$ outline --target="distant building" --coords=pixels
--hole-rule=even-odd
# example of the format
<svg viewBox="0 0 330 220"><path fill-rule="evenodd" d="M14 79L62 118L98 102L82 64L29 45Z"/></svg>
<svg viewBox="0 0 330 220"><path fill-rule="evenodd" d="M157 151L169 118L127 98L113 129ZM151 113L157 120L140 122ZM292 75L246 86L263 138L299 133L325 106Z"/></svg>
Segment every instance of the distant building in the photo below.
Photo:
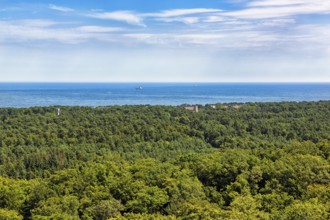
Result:
<svg viewBox="0 0 330 220"><path fill-rule="evenodd" d="M238 109L243 105L239 103L230 103L226 105L228 107L226 108L231 108Z"/></svg>
<svg viewBox="0 0 330 220"><path fill-rule="evenodd" d="M186 106L184 107L187 111L188 110L195 112L198 112L198 105L193 105L195 106Z"/></svg>

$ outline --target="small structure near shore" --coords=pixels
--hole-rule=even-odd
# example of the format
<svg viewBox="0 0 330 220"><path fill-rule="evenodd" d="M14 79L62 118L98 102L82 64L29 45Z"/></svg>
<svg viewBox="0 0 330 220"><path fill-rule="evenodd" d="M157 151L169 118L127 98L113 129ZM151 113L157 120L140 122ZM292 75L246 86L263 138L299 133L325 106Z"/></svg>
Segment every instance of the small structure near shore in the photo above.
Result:
<svg viewBox="0 0 330 220"><path fill-rule="evenodd" d="M198 105L195 105L191 106L184 106L185 109L188 110L195 112L199 113L198 112Z"/></svg>
<svg viewBox="0 0 330 220"><path fill-rule="evenodd" d="M244 104L240 103L230 103L225 105L226 107L227 108L231 108L238 109Z"/></svg>

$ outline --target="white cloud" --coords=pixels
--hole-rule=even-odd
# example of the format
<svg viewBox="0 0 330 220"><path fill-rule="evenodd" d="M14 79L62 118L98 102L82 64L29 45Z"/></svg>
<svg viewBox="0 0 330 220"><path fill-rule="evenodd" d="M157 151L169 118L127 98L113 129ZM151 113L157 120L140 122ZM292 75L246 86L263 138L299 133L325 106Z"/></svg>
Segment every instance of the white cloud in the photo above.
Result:
<svg viewBox="0 0 330 220"><path fill-rule="evenodd" d="M100 19L108 19L112 20L123 21L129 24L144 26L143 19L150 19L156 18L156 20L166 22L181 22L187 24L191 24L198 23L200 19L199 15L200 16L205 15L211 13L219 12L223 11L219 9L197 8L191 9L179 9L167 10L156 13L136 13L129 11L124 11L104 12L92 13L87 16Z"/></svg>
<svg viewBox="0 0 330 220"><path fill-rule="evenodd" d="M275 18L288 17L303 14L315 14L330 13L330 1L316 0L312 1L302 0L292 1L296 3L299 2L299 4L290 4L285 2L281 0L278 2L274 0L269 0L267 1L259 1L251 2L249 5L254 7L247 8L242 10L234 11L229 11L222 14L225 16L233 17L241 19L260 19ZM266 7L259 7L264 6Z"/></svg>
<svg viewBox="0 0 330 220"><path fill-rule="evenodd" d="M91 12L87 15L81 15L101 19L107 19L126 22L133 25L144 26L143 21L150 22L150 26L146 28L112 27L100 25L105 22L92 19L87 24L82 21L78 23L66 23L53 20L32 19L26 20L0 20L0 43L13 42L32 42L36 44L45 41L55 41L68 44L101 42L105 44L114 42L118 45L123 46L143 47L149 45L156 47L182 47L211 48L233 50L246 49L266 51L272 49L286 51L305 48L323 51L329 37L329 26L323 25L313 25L303 28L304 24L297 19L286 15L293 13L292 7L297 12L296 5L287 7L254 6L250 8L238 11L225 12L218 9L174 9L151 14L145 14L128 11L100 12ZM180 22L188 25L175 26L160 24L162 22ZM263 19L252 19L260 16ZM283 8L290 10L283 12ZM254 14L250 11L259 12Z"/></svg>
<svg viewBox="0 0 330 220"><path fill-rule="evenodd" d="M174 44L183 46L186 45L217 45L225 36L222 34L212 34L189 33L184 33L162 34L153 34L149 33L149 34L144 33L140 34L136 33L137 34L126 34L123 36L131 38L138 41L149 44L158 44L162 45L166 44L168 45L172 45Z"/></svg>
<svg viewBox="0 0 330 220"><path fill-rule="evenodd" d="M200 20L200 18L198 17L176 17L172 18L161 18L157 19L158 21L169 22L179 22L187 24L194 24L199 22Z"/></svg>
<svg viewBox="0 0 330 220"><path fill-rule="evenodd" d="M73 12L74 10L74 9L66 7L58 6L51 4L47 7L50 9L62 12Z"/></svg>
<svg viewBox="0 0 330 220"><path fill-rule="evenodd" d="M141 26L145 26L144 22L143 24L143 19L137 14L130 11L116 11L112 12L106 12L94 13L87 15L90 17L101 19L105 19L112 20L121 21L125 22L129 24Z"/></svg>
<svg viewBox="0 0 330 220"><path fill-rule="evenodd" d="M235 50L243 50L247 49L253 51L268 51L272 50L274 54L277 51L285 51L294 52L294 54L298 47L300 51L305 51L306 53L326 50L327 46L327 42L330 37L330 26L314 26L314 25L291 27L291 29L281 33L272 29L275 27L285 25L286 22L295 22L291 20L271 20L266 23L260 23L260 25L238 25L226 24L221 29L217 30L200 31L199 29L183 30L173 32L165 32L133 33L135 32L127 33L122 35L122 40L126 42L130 42L134 44L149 44L157 46L176 47L181 47L185 48L202 46L206 48L220 50L218 49Z"/></svg>
<svg viewBox="0 0 330 220"><path fill-rule="evenodd" d="M224 39L225 36L222 34L185 34L177 36L177 40L178 39L182 41L187 42L191 44L206 45L217 45L220 43L221 45L221 40Z"/></svg>
<svg viewBox="0 0 330 220"><path fill-rule="evenodd" d="M96 26L79 26L81 27L77 27L77 30L84 32L100 33L115 32L121 31L125 30L123 28L113 27Z"/></svg>
<svg viewBox="0 0 330 220"><path fill-rule="evenodd" d="M195 14L199 14L212 13L219 12L223 11L219 9L207 8L195 8L191 9L178 9L168 10L162 11L158 13L149 13L143 14L143 16L150 17L162 17L160 18L174 17L190 15Z"/></svg>
<svg viewBox="0 0 330 220"><path fill-rule="evenodd" d="M204 21L205 22L222 22L227 20L224 16L214 15L210 15L212 16L208 16Z"/></svg>
<svg viewBox="0 0 330 220"><path fill-rule="evenodd" d="M84 35L79 34L75 32L62 29L55 29L57 30L39 28L35 27L21 27L17 26L5 25L0 24L0 28L1 28L0 32L1 36L0 37L0 41L9 42L27 42L34 41L49 40L53 40L58 41L64 43L78 43L83 41L87 39L88 37Z"/></svg>
<svg viewBox="0 0 330 220"><path fill-rule="evenodd" d="M250 1L252 2L248 3L248 6L252 7L265 6L281 6L292 5L303 4L307 2L310 2L310 0L277 0L259 0L255 1Z"/></svg>
<svg viewBox="0 0 330 220"><path fill-rule="evenodd" d="M180 22L186 24L194 24L198 23L203 20L205 16L208 16L218 12L222 12L223 11L219 9L209 8L194 8L190 9L177 9L167 10L156 13L145 13L140 15L147 18L154 18L159 21L168 22Z"/></svg>
<svg viewBox="0 0 330 220"><path fill-rule="evenodd" d="M8 21L7 24L17 25L25 27L48 27L53 26L58 24L60 23L53 20L41 19L24 19L22 20ZM4 23L3 21L2 23Z"/></svg>
<svg viewBox="0 0 330 220"><path fill-rule="evenodd" d="M273 26L271 27L278 26L285 26L289 25L296 24L296 20L294 19L288 18L285 18L281 19L267 19L263 20L259 23L258 24L258 25L267 26Z"/></svg>
<svg viewBox="0 0 330 220"><path fill-rule="evenodd" d="M306 47L311 47L315 49L328 48L330 47L329 45L330 33L330 24L303 24L305 25L300 25L294 28L295 38L296 36L295 41Z"/></svg>
<svg viewBox="0 0 330 220"><path fill-rule="evenodd" d="M236 49L265 50L284 50L288 51L296 49L310 51L325 51L328 46L328 39L330 39L330 25L308 25L296 24L294 19L268 19L255 22L246 22L239 20L230 20L222 22L220 29L218 23L207 23L205 27L201 25L195 26L188 26L181 29L161 30L148 29L148 33L143 29L124 29L119 27L115 27L92 25L85 25L73 27L67 27L57 26L57 24L62 24L51 20L29 20L7 21L0 21L0 44L19 42L32 42L36 43L46 41L55 41L67 44L76 44L86 42L100 41L108 43L116 42L116 45L134 45L141 46L145 44L157 46L174 47L185 47L185 48L202 46L206 48L219 48L238 50ZM293 25L284 32L280 32L276 28L286 27L288 25Z"/></svg>
<svg viewBox="0 0 330 220"><path fill-rule="evenodd" d="M22 20L9 22L0 21L0 43L11 42L26 42L55 41L67 44L75 44L84 42L89 41L97 40L102 41L116 41L120 38L118 34L116 35L112 34L115 32L119 32L125 29L116 27L92 26L84 26L68 28L61 28L50 26L54 22L46 20Z"/></svg>

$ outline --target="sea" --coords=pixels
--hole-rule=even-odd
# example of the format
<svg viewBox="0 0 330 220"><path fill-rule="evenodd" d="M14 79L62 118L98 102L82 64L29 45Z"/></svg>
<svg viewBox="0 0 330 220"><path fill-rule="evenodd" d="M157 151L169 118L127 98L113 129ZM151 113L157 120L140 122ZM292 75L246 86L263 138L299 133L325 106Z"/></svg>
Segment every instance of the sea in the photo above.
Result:
<svg viewBox="0 0 330 220"><path fill-rule="evenodd" d="M196 104L235 103L258 102L273 102L292 101L296 102L311 101L330 100L330 83L0 83L0 107L17 107L15 108L38 106L103 106L126 105L169 105L173 106L185 104Z"/></svg>

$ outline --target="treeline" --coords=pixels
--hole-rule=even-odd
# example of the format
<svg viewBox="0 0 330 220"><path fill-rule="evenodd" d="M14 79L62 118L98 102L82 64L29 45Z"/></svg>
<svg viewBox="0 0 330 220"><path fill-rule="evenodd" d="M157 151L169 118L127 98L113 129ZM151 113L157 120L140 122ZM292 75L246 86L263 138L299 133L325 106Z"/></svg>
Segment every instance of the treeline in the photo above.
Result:
<svg viewBox="0 0 330 220"><path fill-rule="evenodd" d="M188 111L181 107L161 106L66 107L61 105L61 114L57 115L57 107L7 108L0 108L0 219L298 219L330 219L330 101L313 102L251 103L226 105L222 104L201 106L198 113Z"/></svg>

